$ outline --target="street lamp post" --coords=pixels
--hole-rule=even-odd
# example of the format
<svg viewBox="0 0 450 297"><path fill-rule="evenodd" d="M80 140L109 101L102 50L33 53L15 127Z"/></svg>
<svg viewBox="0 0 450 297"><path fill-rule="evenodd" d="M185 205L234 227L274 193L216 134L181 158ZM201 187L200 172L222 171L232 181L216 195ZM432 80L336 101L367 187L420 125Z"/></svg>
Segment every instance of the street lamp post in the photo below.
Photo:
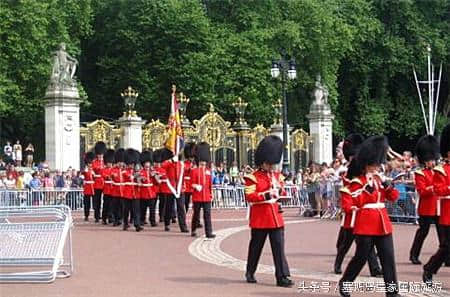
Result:
<svg viewBox="0 0 450 297"><path fill-rule="evenodd" d="M281 77L282 94L283 102L282 114L283 130L283 173L287 173L289 169L288 150L288 131L287 124L288 126L287 115L287 103L286 84L287 80L294 80L297 76L295 59L289 57L284 49L280 51L281 57L279 60L272 60L271 75L274 79L275 78Z"/></svg>

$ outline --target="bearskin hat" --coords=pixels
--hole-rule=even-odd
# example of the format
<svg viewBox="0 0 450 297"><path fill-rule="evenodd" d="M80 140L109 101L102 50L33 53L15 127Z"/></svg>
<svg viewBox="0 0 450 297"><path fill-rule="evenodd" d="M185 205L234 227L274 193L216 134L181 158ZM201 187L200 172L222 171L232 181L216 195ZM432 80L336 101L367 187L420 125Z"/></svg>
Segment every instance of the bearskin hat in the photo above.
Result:
<svg viewBox="0 0 450 297"><path fill-rule="evenodd" d="M129 165L134 164L140 163L139 162L140 156L139 152L131 148L130 148L125 151L125 164Z"/></svg>
<svg viewBox="0 0 450 297"><path fill-rule="evenodd" d="M186 143L184 147L184 155L185 159L190 159L194 157L194 153L193 150L195 146L195 144L191 142L190 143Z"/></svg>
<svg viewBox="0 0 450 297"><path fill-rule="evenodd" d="M344 156L347 161L350 161L350 158L355 155L360 147L360 146L364 140L364 138L361 134L357 133L352 133L347 136L344 140L343 146L342 147L342 151Z"/></svg>
<svg viewBox="0 0 450 297"><path fill-rule="evenodd" d="M91 151L87 153L86 153L84 157L84 160L85 164L89 164L92 163L92 162L95 158L95 154Z"/></svg>
<svg viewBox="0 0 450 297"><path fill-rule="evenodd" d="M205 162L209 163L211 160L210 148L209 144L205 142L202 142L194 146L193 151L193 153L197 163L202 161Z"/></svg>
<svg viewBox="0 0 450 297"><path fill-rule="evenodd" d="M115 162L115 163L124 162L125 156L125 150L122 148L118 148L120 149L117 149L114 156Z"/></svg>
<svg viewBox="0 0 450 297"><path fill-rule="evenodd" d="M418 159L420 163L424 163L428 161L435 160L439 158L439 145L438 141L434 136L430 135L425 135L420 138L417 143L415 149L416 154Z"/></svg>
<svg viewBox="0 0 450 297"><path fill-rule="evenodd" d="M161 149L158 149L154 151L152 157L153 157L153 161L156 163L160 163L162 162L161 155Z"/></svg>
<svg viewBox="0 0 450 297"><path fill-rule="evenodd" d="M140 162L143 164L147 162L150 162L150 164L153 160L152 155L153 157L152 151L145 150L147 151L143 151L140 155Z"/></svg>
<svg viewBox="0 0 450 297"><path fill-rule="evenodd" d="M450 124L447 124L444 128L441 134L440 139L440 151L442 158L447 158L448 153L450 150Z"/></svg>
<svg viewBox="0 0 450 297"><path fill-rule="evenodd" d="M384 136L372 136L365 140L361 145L355 157L356 157L358 164L357 164L362 171L367 165L380 165L386 162L386 154L389 146L388 145L387 138Z"/></svg>
<svg viewBox="0 0 450 297"><path fill-rule="evenodd" d="M349 164L347 170L346 174L346 178L350 180L362 174L363 168L362 169L359 163L356 159L352 159Z"/></svg>
<svg viewBox="0 0 450 297"><path fill-rule="evenodd" d="M173 152L166 148L162 148L160 153L161 155L161 162L163 162L172 158L173 158L174 155Z"/></svg>
<svg viewBox="0 0 450 297"><path fill-rule="evenodd" d="M96 143L95 146L94 150L96 155L101 155L105 154L107 147L106 149L106 144L102 141L100 141Z"/></svg>
<svg viewBox="0 0 450 297"><path fill-rule="evenodd" d="M281 160L282 155L283 151L283 145L282 140L277 136L271 135L265 137L259 144L255 152L255 164L258 166L262 165L265 162L269 164L278 164Z"/></svg>
<svg viewBox="0 0 450 297"><path fill-rule="evenodd" d="M112 149L108 149L105 153L103 159L105 163L114 163L115 153L116 152Z"/></svg>

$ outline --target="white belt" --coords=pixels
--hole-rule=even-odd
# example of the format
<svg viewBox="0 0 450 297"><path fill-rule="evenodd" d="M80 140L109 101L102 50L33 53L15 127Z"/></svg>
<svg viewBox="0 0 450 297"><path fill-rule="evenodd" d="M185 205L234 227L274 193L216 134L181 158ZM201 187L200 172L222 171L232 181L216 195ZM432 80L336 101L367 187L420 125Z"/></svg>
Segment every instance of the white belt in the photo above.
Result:
<svg viewBox="0 0 450 297"><path fill-rule="evenodd" d="M140 184L140 186L145 187L150 187L154 185L152 184Z"/></svg>
<svg viewBox="0 0 450 297"><path fill-rule="evenodd" d="M124 184L122 183L113 183L114 186L121 186Z"/></svg>
<svg viewBox="0 0 450 297"><path fill-rule="evenodd" d="M246 216L246 219L249 220L250 218L250 210L251 206L261 204L273 204L277 202L279 200L277 199L271 198L273 199L261 201L255 202L250 203L250 201L248 204Z"/></svg>
<svg viewBox="0 0 450 297"><path fill-rule="evenodd" d="M138 185L136 183L132 182L124 182L126 183L122 183L122 185L126 185L131 186Z"/></svg>
<svg viewBox="0 0 450 297"><path fill-rule="evenodd" d="M450 199L450 196L441 196L437 201L437 207L436 211L438 217L439 216L441 215L441 200L445 200Z"/></svg>
<svg viewBox="0 0 450 297"><path fill-rule="evenodd" d="M94 181L84 181L85 184L94 184Z"/></svg>
<svg viewBox="0 0 450 297"><path fill-rule="evenodd" d="M385 208L385 203L377 202L379 203L370 203L366 204L361 208L366 209L380 209Z"/></svg>
<svg viewBox="0 0 450 297"><path fill-rule="evenodd" d="M190 180L191 179L188 175L187 177L186 175L185 180Z"/></svg>
<svg viewBox="0 0 450 297"><path fill-rule="evenodd" d="M96 178L100 178L101 176L102 175L98 175L94 174L93 176Z"/></svg>
<svg viewBox="0 0 450 297"><path fill-rule="evenodd" d="M108 180L108 181L103 182L107 184L112 184L114 182Z"/></svg>
<svg viewBox="0 0 450 297"><path fill-rule="evenodd" d="M370 203L366 204L361 208L366 209L381 209L385 208L385 203L378 202L380 203ZM357 208L353 208L352 210L352 214L350 226L352 228L354 228L356 217L356 213L358 210ZM345 217L345 212L344 215L341 225L343 226Z"/></svg>

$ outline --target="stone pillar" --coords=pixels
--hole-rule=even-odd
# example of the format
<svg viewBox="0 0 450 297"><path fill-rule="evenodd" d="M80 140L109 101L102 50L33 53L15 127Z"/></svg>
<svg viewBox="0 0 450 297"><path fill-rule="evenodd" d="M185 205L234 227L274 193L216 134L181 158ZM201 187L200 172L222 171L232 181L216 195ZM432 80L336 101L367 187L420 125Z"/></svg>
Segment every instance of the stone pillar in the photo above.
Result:
<svg viewBox="0 0 450 297"><path fill-rule="evenodd" d="M45 96L45 151L46 159L52 169L66 170L70 167L80 170L80 123L79 104L80 100L78 90L76 86L50 85L46 91Z"/></svg>
<svg viewBox="0 0 450 297"><path fill-rule="evenodd" d="M318 104L314 102L311 106L310 113L306 116L309 120L309 124L310 136L313 142L312 149L313 147L312 156L314 162L321 163L325 162L330 164L333 159L332 138L332 120L334 119L334 115L331 112L330 106L326 103Z"/></svg>
<svg viewBox="0 0 450 297"><path fill-rule="evenodd" d="M247 149L249 144L249 138L248 133L250 129L248 125L241 125L233 127L234 131L236 131L236 146L237 150L236 155L236 159L239 169L243 165L247 165L249 160L248 159Z"/></svg>
<svg viewBox="0 0 450 297"><path fill-rule="evenodd" d="M307 117L309 119L310 135L313 141L313 161L320 163L326 162L326 163L330 164L333 158L332 139L332 121L335 116L331 113L331 109L328 103L328 88L322 83L320 75L317 75L314 92L313 90L313 95L315 99L310 108L310 111Z"/></svg>
<svg viewBox="0 0 450 297"><path fill-rule="evenodd" d="M118 121L119 126L121 129L122 133L120 141L120 147L127 149L128 148L132 148L137 150L141 152L142 150L142 127L146 122L134 112L130 114L126 112Z"/></svg>

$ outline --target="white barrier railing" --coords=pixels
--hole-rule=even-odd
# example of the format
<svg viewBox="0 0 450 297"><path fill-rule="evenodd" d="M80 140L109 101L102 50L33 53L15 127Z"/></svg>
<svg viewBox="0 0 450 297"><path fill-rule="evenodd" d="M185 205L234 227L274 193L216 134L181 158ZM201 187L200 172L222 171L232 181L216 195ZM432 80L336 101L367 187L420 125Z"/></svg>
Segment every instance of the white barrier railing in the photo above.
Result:
<svg viewBox="0 0 450 297"><path fill-rule="evenodd" d="M66 205L72 210L78 210L83 208L83 189L78 189L62 188L60 189L24 190L0 190L0 207L23 206ZM318 186L301 187L294 185L285 185L287 197L280 202L282 206L288 208L299 208L302 215L307 209L317 213L319 209L322 211L322 218L328 218L333 219L339 216L340 208L339 189L340 185L336 183L330 189L326 195L326 199ZM238 209L247 207L244 188L242 185L213 185L213 195L212 208L219 209ZM404 222L414 222L417 218L416 212L418 199L415 192L407 191L400 191L400 199L393 203L385 202L390 216L393 221Z"/></svg>
<svg viewBox="0 0 450 297"><path fill-rule="evenodd" d="M83 205L83 189L59 188L54 189L26 190L0 190L0 207L29 206L42 206L63 205L67 205L72 210L82 209Z"/></svg>

